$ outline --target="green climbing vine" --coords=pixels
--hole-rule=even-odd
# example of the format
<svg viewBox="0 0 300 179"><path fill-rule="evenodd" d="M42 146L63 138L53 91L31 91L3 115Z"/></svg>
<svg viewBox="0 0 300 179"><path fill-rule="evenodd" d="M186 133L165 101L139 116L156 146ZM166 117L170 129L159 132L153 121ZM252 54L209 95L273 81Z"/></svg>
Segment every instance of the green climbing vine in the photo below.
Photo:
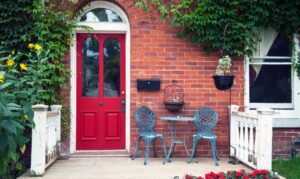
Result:
<svg viewBox="0 0 300 179"><path fill-rule="evenodd" d="M181 26L182 30L178 34L179 37L185 38L190 40L194 43L201 46L207 52L217 52L221 55L227 54L240 56L245 55L251 56L255 49L255 45L258 39L259 41L258 35L260 27L272 27L292 40L293 40L295 34L299 34L300 30L300 1L278 0L262 0L258 1L240 0L220 0L216 1L210 0L203 0L199 1L193 0L169 1L149 0L136 0L136 6L140 7L147 11L152 10L157 10L163 19L170 18L172 26ZM294 63L299 65L294 66L296 71L300 74L300 67L299 63L295 62Z"/></svg>

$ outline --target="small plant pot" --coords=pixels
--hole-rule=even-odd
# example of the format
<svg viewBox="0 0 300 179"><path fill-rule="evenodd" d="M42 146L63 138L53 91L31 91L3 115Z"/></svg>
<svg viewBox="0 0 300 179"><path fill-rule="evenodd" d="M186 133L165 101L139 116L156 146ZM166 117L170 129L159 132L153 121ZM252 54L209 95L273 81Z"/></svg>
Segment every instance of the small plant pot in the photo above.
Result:
<svg viewBox="0 0 300 179"><path fill-rule="evenodd" d="M177 112L181 110L184 104L184 102L167 102L165 101L164 103L168 111L173 112Z"/></svg>
<svg viewBox="0 0 300 179"><path fill-rule="evenodd" d="M231 88L234 82L234 77L236 77L232 75L228 75L226 76L213 76L214 82L217 89L222 90L226 90Z"/></svg>

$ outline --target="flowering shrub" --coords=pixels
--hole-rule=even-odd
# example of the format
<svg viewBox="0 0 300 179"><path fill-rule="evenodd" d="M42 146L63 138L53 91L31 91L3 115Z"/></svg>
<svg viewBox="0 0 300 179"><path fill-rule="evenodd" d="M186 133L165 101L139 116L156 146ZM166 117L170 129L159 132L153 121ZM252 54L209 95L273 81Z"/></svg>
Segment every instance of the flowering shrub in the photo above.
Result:
<svg viewBox="0 0 300 179"><path fill-rule="evenodd" d="M204 177L198 176L198 177L191 175L186 175L185 174L184 179L278 179L279 177L273 172L266 170L255 170L251 173L248 173L243 170L239 171L227 171L226 173L222 172L217 173L211 172L207 173Z"/></svg>
<svg viewBox="0 0 300 179"><path fill-rule="evenodd" d="M30 140L30 135L27 131L34 127L33 118L33 113L31 109L32 104L41 102L41 97L45 92L43 84L47 80L45 77L45 70L49 62L47 58L45 58L47 52L43 51L41 45L37 44L28 45L29 49L25 49L26 53L18 51L11 51L5 50L5 47L0 47L0 178L14 178L13 175L16 169L20 171L23 167L21 162L19 162L20 154L24 153L26 149L26 143Z"/></svg>
<svg viewBox="0 0 300 179"><path fill-rule="evenodd" d="M230 69L232 65L231 62L231 58L227 55L225 56L220 59L219 60L219 61L216 71L215 75L221 76L226 75L231 75L231 73Z"/></svg>

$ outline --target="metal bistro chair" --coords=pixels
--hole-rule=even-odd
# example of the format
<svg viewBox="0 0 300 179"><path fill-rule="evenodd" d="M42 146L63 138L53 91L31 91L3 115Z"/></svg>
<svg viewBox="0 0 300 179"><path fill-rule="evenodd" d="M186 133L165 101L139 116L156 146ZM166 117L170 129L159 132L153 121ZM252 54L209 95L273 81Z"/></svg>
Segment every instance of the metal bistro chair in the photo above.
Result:
<svg viewBox="0 0 300 179"><path fill-rule="evenodd" d="M199 109L199 110L194 113L194 120L197 129L197 133L193 135L193 142L192 153L190 156L188 163L192 162L193 158L195 155L198 142L201 138L208 139L210 142L212 147L213 159L216 165L218 165L217 159L218 160L219 160L216 149L216 136L214 133L214 128L216 127L218 120L218 116L216 112L212 109L206 106Z"/></svg>
<svg viewBox="0 0 300 179"><path fill-rule="evenodd" d="M135 122L140 130L140 131L136 145L135 152L132 158L133 161L137 155L138 150L141 138L145 141L146 147L145 157L144 161L144 165L146 165L148 160L149 152L149 146L151 141L153 143L153 147L154 157L156 157L156 153L155 142L157 138L160 138L162 142L163 146L164 154L166 157L166 149L165 140L162 134L157 134L154 130L156 117L154 112L150 109L147 107L143 106L139 108L134 112L134 118Z"/></svg>

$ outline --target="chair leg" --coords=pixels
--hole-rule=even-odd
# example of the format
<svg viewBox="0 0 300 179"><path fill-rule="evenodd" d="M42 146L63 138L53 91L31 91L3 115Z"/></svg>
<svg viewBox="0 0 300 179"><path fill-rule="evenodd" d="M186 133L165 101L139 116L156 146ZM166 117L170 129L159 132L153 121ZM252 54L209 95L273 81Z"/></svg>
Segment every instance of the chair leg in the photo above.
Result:
<svg viewBox="0 0 300 179"><path fill-rule="evenodd" d="M167 151L164 137L162 136L158 138L162 139L161 140L163 145L163 147L165 159L163 162L164 165L167 160Z"/></svg>
<svg viewBox="0 0 300 179"><path fill-rule="evenodd" d="M153 145L153 154L155 159L156 157L156 139L157 138L153 139L152 143Z"/></svg>
<svg viewBox="0 0 300 179"><path fill-rule="evenodd" d="M217 161L220 161L219 156L218 158L217 150L215 153Z"/></svg>
<svg viewBox="0 0 300 179"><path fill-rule="evenodd" d="M145 155L144 165L147 165L148 158L149 154L149 149L151 140L149 139L145 139L146 146L146 150Z"/></svg>
<svg viewBox="0 0 300 179"><path fill-rule="evenodd" d="M199 141L198 139L195 147L195 151L197 151L197 148ZM198 152L195 152L193 158L196 158L196 153Z"/></svg>
<svg viewBox="0 0 300 179"><path fill-rule="evenodd" d="M132 159L133 160L136 158L139 147L140 143L141 137L139 136L137 141L135 151L133 156Z"/></svg>
<svg viewBox="0 0 300 179"><path fill-rule="evenodd" d="M213 159L216 165L217 167L218 165L217 158L216 147L216 143L215 139L209 139L212 147Z"/></svg>
<svg viewBox="0 0 300 179"><path fill-rule="evenodd" d="M191 163L196 152L196 148L199 138L197 136L193 136L193 141L192 152L187 163Z"/></svg>

